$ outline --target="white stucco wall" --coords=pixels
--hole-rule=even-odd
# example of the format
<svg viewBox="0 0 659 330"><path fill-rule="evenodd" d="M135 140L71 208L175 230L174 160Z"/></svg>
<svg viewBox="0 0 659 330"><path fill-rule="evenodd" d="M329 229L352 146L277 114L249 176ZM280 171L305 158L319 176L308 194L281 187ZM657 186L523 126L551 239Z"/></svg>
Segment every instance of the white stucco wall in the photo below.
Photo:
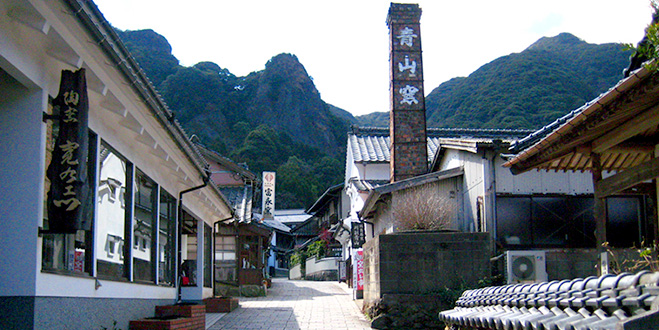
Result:
<svg viewBox="0 0 659 330"><path fill-rule="evenodd" d="M37 271L36 266L40 259L37 253L39 239L37 235L43 214L43 178L44 174L45 130L41 121L41 110L45 108L47 94L32 84L31 90L12 81L0 79L0 152L2 156L0 163L0 220L0 275L0 295L34 295ZM7 23L0 19L0 35ZM3 43L0 52L5 47ZM0 3L0 10L4 9Z"/></svg>
<svg viewBox="0 0 659 330"><path fill-rule="evenodd" d="M338 271L338 263L339 259L334 257L328 258L317 259L313 257L306 260L306 274L312 274L323 271L336 270Z"/></svg>
<svg viewBox="0 0 659 330"><path fill-rule="evenodd" d="M542 194L563 194L576 195L593 193L593 187L590 173L573 172L531 171L518 175L512 175L509 169L502 166L505 161L498 155L494 156L494 164L492 164L493 154L489 152L486 156L481 149L478 153L462 150L448 149L440 163L440 171L461 166L464 168L464 188L463 192L464 200L464 223L468 225L468 230L474 231L479 228L483 231L492 231L493 201L492 187L496 187L496 194L512 194L519 195ZM481 221L479 225L479 212Z"/></svg>
<svg viewBox="0 0 659 330"><path fill-rule="evenodd" d="M85 68L87 80L90 109L89 120L90 129L176 198L179 192L202 183L200 171L180 148L131 84L85 30L78 19L63 2L11 0L0 2L0 120L0 149L4 159L0 163L2 195L0 199L0 262L0 296L33 296L153 298L176 298L176 289L129 283L106 281L96 291L94 279L89 279L41 272L42 238L37 234L42 223L44 208L45 138L46 125L41 118L47 107L48 97L54 97L58 94L61 71ZM229 210L220 197L209 188L205 188L184 196L184 209L209 225L229 215ZM101 246L95 246L95 252L100 258Z"/></svg>

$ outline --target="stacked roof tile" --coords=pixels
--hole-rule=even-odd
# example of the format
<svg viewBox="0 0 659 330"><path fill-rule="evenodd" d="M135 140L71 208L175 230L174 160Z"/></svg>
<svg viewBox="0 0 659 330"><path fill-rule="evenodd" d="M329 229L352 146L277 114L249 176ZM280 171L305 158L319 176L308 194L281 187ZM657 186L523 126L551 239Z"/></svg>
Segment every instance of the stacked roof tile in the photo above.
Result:
<svg viewBox="0 0 659 330"><path fill-rule="evenodd" d="M599 277L528 284L516 284L465 291L456 303L456 308L441 312L438 317L453 329L495 329L500 330L525 329L570 330L659 329L659 284L659 272L651 273L645 271L635 274L606 275Z"/></svg>
<svg viewBox="0 0 659 330"><path fill-rule="evenodd" d="M349 133L348 142L349 153L350 151L355 162L390 162L390 133L388 128L358 127L353 127L353 131ZM531 130L488 129L468 129L446 128L429 128L427 131L427 142L428 162L432 161L441 144L441 139L452 138L480 138L487 139L516 140L524 137L531 133Z"/></svg>

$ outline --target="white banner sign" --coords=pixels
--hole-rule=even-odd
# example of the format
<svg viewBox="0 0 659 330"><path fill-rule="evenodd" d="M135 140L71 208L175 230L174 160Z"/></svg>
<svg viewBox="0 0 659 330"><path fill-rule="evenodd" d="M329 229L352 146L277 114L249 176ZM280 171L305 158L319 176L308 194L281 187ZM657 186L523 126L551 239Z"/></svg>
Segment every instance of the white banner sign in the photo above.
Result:
<svg viewBox="0 0 659 330"><path fill-rule="evenodd" d="M262 213L264 219L274 219L275 201L275 186L276 172L263 172L262 200Z"/></svg>

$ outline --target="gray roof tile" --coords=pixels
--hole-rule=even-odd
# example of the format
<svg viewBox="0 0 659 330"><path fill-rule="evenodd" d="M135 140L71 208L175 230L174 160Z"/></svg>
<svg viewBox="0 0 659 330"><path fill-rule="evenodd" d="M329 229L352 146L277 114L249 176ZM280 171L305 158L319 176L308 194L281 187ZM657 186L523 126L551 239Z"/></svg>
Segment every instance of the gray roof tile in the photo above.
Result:
<svg viewBox="0 0 659 330"><path fill-rule="evenodd" d="M348 149L351 153L355 162L390 162L390 140L388 128L358 127L353 127L351 132L348 135ZM493 139L518 139L526 136L532 132L531 130L478 129L433 128L427 129L427 143L428 161L431 162L439 148L441 139L450 138L479 138L492 140Z"/></svg>
<svg viewBox="0 0 659 330"><path fill-rule="evenodd" d="M658 296L659 272L653 273L644 271L636 274L604 275L599 277L528 284L516 284L465 291L457 301L454 309L440 312L439 318L448 325L457 326L461 329L579 329L589 330L626 329L624 323L633 316L635 322L644 317L646 323L656 327L657 309L651 307Z"/></svg>

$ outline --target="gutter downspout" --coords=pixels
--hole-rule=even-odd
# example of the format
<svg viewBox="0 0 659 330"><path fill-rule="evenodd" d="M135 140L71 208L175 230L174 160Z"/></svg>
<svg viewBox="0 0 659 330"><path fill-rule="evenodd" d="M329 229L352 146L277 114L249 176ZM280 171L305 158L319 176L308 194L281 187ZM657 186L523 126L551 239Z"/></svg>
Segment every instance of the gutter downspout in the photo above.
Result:
<svg viewBox="0 0 659 330"><path fill-rule="evenodd" d="M184 190L179 193L179 197L177 213L178 224L177 229L177 262L176 266L177 296L177 303L181 303L181 294L182 296L181 285L180 272L182 253L182 242L181 242L183 222L183 195L203 188L207 186L210 180L210 173L205 169L206 174L201 185Z"/></svg>
<svg viewBox="0 0 659 330"><path fill-rule="evenodd" d="M495 162L498 152L495 151L490 160L491 174L492 176L491 181L492 197L491 195L492 218L493 216L492 222L492 226L493 226L492 230L493 234L492 236L493 240L492 245L492 253L497 254L495 250L497 245L496 244L498 238L497 234L498 221L497 223L496 196L497 189L496 184L496 173Z"/></svg>

